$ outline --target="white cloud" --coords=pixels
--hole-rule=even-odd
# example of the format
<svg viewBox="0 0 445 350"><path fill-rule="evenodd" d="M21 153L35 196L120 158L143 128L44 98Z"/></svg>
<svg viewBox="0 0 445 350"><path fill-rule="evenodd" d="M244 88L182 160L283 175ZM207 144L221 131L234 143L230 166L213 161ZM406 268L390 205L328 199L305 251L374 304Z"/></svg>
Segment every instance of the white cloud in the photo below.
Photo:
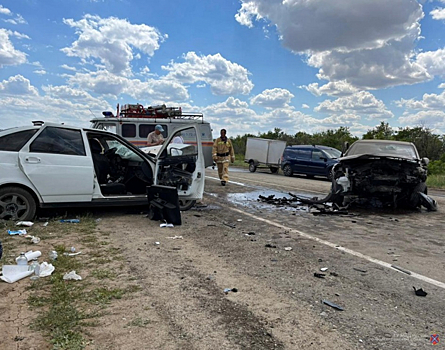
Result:
<svg viewBox="0 0 445 350"><path fill-rule="evenodd" d="M74 67L70 66L66 64L62 64L60 67L67 70L72 71L76 71L78 70Z"/></svg>
<svg viewBox="0 0 445 350"><path fill-rule="evenodd" d="M440 94L425 94L422 96L422 100L408 99L409 100L403 99L395 103L400 107L405 107L411 110L441 110L445 109L445 91Z"/></svg>
<svg viewBox="0 0 445 350"><path fill-rule="evenodd" d="M347 96L357 92L359 90L350 84L345 81L339 81L337 82L330 82L326 84L321 86L317 83L312 83L307 86L302 86L302 87L316 96L328 95L329 96Z"/></svg>
<svg viewBox="0 0 445 350"><path fill-rule="evenodd" d="M151 79L144 81L136 79L131 79L113 74L107 71L102 71L87 73L78 73L68 77L68 81L69 85L92 92L96 94L101 94L115 98L122 94L126 94L136 99L152 101L154 103L160 102L165 103L172 101L182 101L190 98L185 87L176 81L163 78L157 80Z"/></svg>
<svg viewBox="0 0 445 350"><path fill-rule="evenodd" d="M252 20L260 20L261 16L258 12L258 10L254 1L245 1L247 2L243 2L241 8L235 16L236 21L240 23L242 25L252 28L253 24Z"/></svg>
<svg viewBox="0 0 445 350"><path fill-rule="evenodd" d="M0 94L3 95L38 95L38 91L35 87L31 85L29 80L25 78L21 75L11 76L8 80L3 80L0 84Z"/></svg>
<svg viewBox="0 0 445 350"><path fill-rule="evenodd" d="M255 96L250 99L250 104L261 106L267 108L283 108L289 105L290 101L294 96L291 92L285 89L277 88L269 89L265 90L260 94Z"/></svg>
<svg viewBox="0 0 445 350"><path fill-rule="evenodd" d="M36 70L32 72L39 75L44 75L48 73L46 71L42 69L43 70Z"/></svg>
<svg viewBox="0 0 445 350"><path fill-rule="evenodd" d="M419 53L417 56L417 62L425 68L428 72L428 73L432 75L445 76L445 49L438 49L440 50Z"/></svg>
<svg viewBox="0 0 445 350"><path fill-rule="evenodd" d="M444 20L445 18L445 9L443 8L438 8L431 11L430 14L431 15L433 19L438 20Z"/></svg>
<svg viewBox="0 0 445 350"><path fill-rule="evenodd" d="M9 9L4 7L1 4L0 6L0 14L7 15L12 15L12 13Z"/></svg>
<svg viewBox="0 0 445 350"><path fill-rule="evenodd" d="M366 91L361 91L352 95L339 98L335 100L326 100L319 104L314 110L315 112L340 114L355 115L366 117L368 119L388 119L394 116L392 112L386 109L385 104L380 100L376 99L374 95Z"/></svg>
<svg viewBox="0 0 445 350"><path fill-rule="evenodd" d="M19 65L24 63L27 61L26 54L18 50L16 50L9 38L8 31L4 29L0 28L0 67L8 65Z"/></svg>
<svg viewBox="0 0 445 350"><path fill-rule="evenodd" d="M185 62L181 63L172 62L166 66L162 66L163 69L169 71L167 79L175 79L183 83L205 83L209 85L213 94L218 95L226 95L249 94L254 85L249 78L250 74L247 69L236 63L230 62L219 54L203 56L199 56L194 52L189 52L183 56Z"/></svg>
<svg viewBox="0 0 445 350"><path fill-rule="evenodd" d="M12 31L8 30L7 33L11 36L17 37L19 39L29 39L31 38L27 35L22 33L20 33L16 31Z"/></svg>
<svg viewBox="0 0 445 350"><path fill-rule="evenodd" d="M76 29L76 33L79 37L71 46L61 49L65 53L69 56L81 58L85 62L90 59L99 60L111 73L127 76L132 75L130 63L137 54L132 49L136 49L149 56L153 56L155 51L160 48L160 43L164 41L168 36L162 35L157 29L144 24L138 25L129 23L127 20L111 17L102 19L98 16L86 15L82 20L76 21L72 19L64 19L64 23L71 27Z"/></svg>
<svg viewBox="0 0 445 350"><path fill-rule="evenodd" d="M404 126L411 126L409 127L418 126L423 126L427 127L431 129L436 133L437 131L442 132L445 130L445 112L441 110L433 110L431 111L421 111L417 113L412 114L406 113L402 116L398 118L399 123Z"/></svg>
<svg viewBox="0 0 445 350"><path fill-rule="evenodd" d="M420 21L424 16L421 5L417 1L407 0L360 0L337 0L326 5L326 0L241 0L241 8L238 13L240 23L247 26L253 26L253 20L266 19L276 27L284 46L295 53L307 55L307 64L320 69L319 78L334 82L343 80L359 88L382 88L395 85L416 83L430 79L425 69L414 61L415 45L420 36Z"/></svg>
<svg viewBox="0 0 445 350"><path fill-rule="evenodd" d="M310 106L306 104L302 104L301 108L302 107L304 109L309 109L310 107Z"/></svg>

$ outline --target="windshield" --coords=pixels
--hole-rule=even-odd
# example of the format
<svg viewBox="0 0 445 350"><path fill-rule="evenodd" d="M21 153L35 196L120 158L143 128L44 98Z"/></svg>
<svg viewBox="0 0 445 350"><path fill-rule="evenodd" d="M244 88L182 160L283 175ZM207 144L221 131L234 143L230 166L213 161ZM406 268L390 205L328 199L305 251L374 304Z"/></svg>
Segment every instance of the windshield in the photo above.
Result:
<svg viewBox="0 0 445 350"><path fill-rule="evenodd" d="M389 156L400 157L404 158L417 159L418 157L417 153L413 145L409 144L386 142L358 142L353 144L346 154L347 156L363 154L367 154Z"/></svg>
<svg viewBox="0 0 445 350"><path fill-rule="evenodd" d="M330 158L335 159L340 157L341 156L341 152L339 150L335 149L323 149L323 150Z"/></svg>

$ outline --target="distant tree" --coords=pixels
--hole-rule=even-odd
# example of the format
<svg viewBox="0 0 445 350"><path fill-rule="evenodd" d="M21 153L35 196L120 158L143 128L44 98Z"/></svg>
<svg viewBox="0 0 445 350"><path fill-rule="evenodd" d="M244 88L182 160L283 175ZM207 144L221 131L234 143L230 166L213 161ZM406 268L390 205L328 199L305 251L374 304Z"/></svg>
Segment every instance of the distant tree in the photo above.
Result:
<svg viewBox="0 0 445 350"><path fill-rule="evenodd" d="M415 144L418 150L420 157L427 157L431 160L438 160L444 152L445 148L443 136L440 136L432 133L430 129L424 126L420 126L412 128L407 127L399 129L394 136L394 140L402 141L411 142Z"/></svg>
<svg viewBox="0 0 445 350"><path fill-rule="evenodd" d="M381 121L380 125L379 125L372 129L363 135L363 139L376 139L387 140L391 140L394 134L394 130L390 127L388 123L383 123L385 122Z"/></svg>
<svg viewBox="0 0 445 350"><path fill-rule="evenodd" d="M348 127L341 126L337 130L329 129L326 131L314 134L313 137L316 144L332 147L341 150L343 146L344 142L352 143L359 139L357 137L353 136L350 132Z"/></svg>

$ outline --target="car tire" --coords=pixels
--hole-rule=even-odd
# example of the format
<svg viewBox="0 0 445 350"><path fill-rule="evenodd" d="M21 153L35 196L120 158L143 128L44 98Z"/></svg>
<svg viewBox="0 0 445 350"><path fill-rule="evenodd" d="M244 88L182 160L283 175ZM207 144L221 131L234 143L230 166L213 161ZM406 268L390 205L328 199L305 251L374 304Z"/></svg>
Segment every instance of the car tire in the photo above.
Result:
<svg viewBox="0 0 445 350"><path fill-rule="evenodd" d="M279 168L275 167L270 167L270 170L272 174L274 174L278 173Z"/></svg>
<svg viewBox="0 0 445 350"><path fill-rule="evenodd" d="M22 188L18 187L11 187L13 186L0 189L0 219L5 220L12 220L27 221L32 220L35 216L37 208L36 201L30 192Z"/></svg>
<svg viewBox="0 0 445 350"><path fill-rule="evenodd" d="M421 201L420 197L418 193L422 193L427 194L427 188L426 183L422 182L418 184L417 184L409 196L407 205L409 208L414 209L421 206L420 205Z"/></svg>
<svg viewBox="0 0 445 350"><path fill-rule="evenodd" d="M250 162L249 163L249 171L251 172L255 172L257 167L256 167L254 162L252 161Z"/></svg>
<svg viewBox="0 0 445 350"><path fill-rule="evenodd" d="M190 209L196 204L196 200L185 200L179 199L179 205L180 211L186 211Z"/></svg>
<svg viewBox="0 0 445 350"><path fill-rule="evenodd" d="M288 164L283 167L283 173L285 176L289 176L289 177L293 175L293 171L291 166Z"/></svg>
<svg viewBox="0 0 445 350"><path fill-rule="evenodd" d="M333 178L332 167L328 169L327 176L327 178L331 183Z"/></svg>

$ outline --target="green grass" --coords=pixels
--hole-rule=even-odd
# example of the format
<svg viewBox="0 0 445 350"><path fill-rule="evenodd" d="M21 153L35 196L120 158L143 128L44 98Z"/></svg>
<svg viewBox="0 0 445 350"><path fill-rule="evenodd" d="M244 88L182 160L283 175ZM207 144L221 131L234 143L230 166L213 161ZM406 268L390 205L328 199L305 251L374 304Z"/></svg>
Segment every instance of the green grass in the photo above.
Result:
<svg viewBox="0 0 445 350"><path fill-rule="evenodd" d="M430 188L434 188L445 189L445 174L438 174L434 175L429 175L426 182L428 187Z"/></svg>

